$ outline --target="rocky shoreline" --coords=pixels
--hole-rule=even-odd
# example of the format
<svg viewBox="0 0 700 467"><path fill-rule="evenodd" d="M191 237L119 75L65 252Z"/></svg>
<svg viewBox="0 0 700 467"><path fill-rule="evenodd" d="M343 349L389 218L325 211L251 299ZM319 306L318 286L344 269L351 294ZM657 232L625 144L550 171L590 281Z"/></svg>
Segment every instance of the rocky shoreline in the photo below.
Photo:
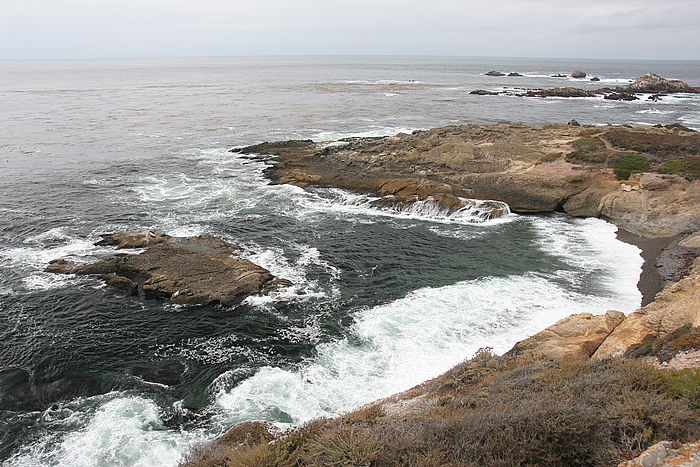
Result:
<svg viewBox="0 0 700 467"><path fill-rule="evenodd" d="M660 171L671 161L697 158L700 154L700 134L682 127L660 128L598 127L549 124L539 127L503 122L498 124L453 126L380 138L352 138L333 142L293 141L265 143L231 151L272 162L265 173L273 182L302 186L329 186L370 193L381 197L377 203L409 203L428 199L455 211L475 199L506 202L514 212L525 213L562 211L574 216L604 218L620 227L620 239L639 246L644 252L645 266L639 286L646 304L669 282L677 280L699 253L698 247L682 242L700 229L700 181L695 174L634 173L626 180L617 180L613 166L615 158L631 152L642 154Z"/></svg>
<svg viewBox="0 0 700 467"><path fill-rule="evenodd" d="M666 174L667 162L700 157L700 134L682 127L659 128L585 127L569 125L528 126L505 122L497 124L447 127L384 138L354 138L333 142L293 141L265 143L231 151L270 162L266 174L273 183L344 188L378 195L378 203L408 203L429 200L454 211L477 199L502 201L519 213L563 211L575 216L603 218L619 226L618 239L641 247L645 263L639 286L644 296L643 307L627 316L618 311L573 315L520 342L502 357L491 355L487 349L435 379L335 419L314 421L294 431L279 433L269 424L251 421L232 428L224 437L192 453L182 466L221 465L394 465L463 465L465 458L477 465L611 465L640 456L624 465L675 465L676 460L690 461L698 456L697 443L693 444L700 432L696 413L687 407L696 389L677 389L671 379L695 377L700 373L677 373L700 365L700 179L693 173ZM620 179L615 161L630 151L644 155L649 165ZM660 368L671 362L676 373L652 373L633 358L618 358L632 350ZM686 402L669 402L665 390Z"/></svg>

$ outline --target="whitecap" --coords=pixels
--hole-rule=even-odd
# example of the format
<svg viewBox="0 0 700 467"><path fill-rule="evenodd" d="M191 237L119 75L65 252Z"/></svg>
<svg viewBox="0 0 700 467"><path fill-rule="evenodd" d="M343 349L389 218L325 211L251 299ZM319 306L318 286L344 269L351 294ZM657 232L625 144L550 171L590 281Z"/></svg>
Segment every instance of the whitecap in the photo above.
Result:
<svg viewBox="0 0 700 467"><path fill-rule="evenodd" d="M96 467L109 465L149 467L162 466L176 466L186 452L204 439L204 435L198 431L184 432L168 429L163 424L161 410L153 401L137 396L112 393L102 396L76 400L48 410L42 416L42 424L52 428L51 432L33 443L22 447L20 451L2 464L9 467L35 467L44 466L67 467Z"/></svg>

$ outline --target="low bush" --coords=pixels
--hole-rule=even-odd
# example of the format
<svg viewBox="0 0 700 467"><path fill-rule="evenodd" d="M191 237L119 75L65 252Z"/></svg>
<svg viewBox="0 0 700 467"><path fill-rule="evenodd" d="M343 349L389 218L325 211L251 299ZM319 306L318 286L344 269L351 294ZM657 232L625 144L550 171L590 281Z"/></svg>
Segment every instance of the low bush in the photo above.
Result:
<svg viewBox="0 0 700 467"><path fill-rule="evenodd" d="M526 362L483 354L456 367L445 375L421 386L435 401L431 408L395 417L376 411L329 420L315 421L272 442L253 446L237 446L227 450L226 466L249 467L275 466L279 467L344 466L392 467L405 466L426 467L437 466L460 467L483 466L507 467L524 466L613 466L661 440L688 441L696 439L700 429L700 419L697 404L700 385L700 371L666 372L631 358L573 364L536 361Z"/></svg>
<svg viewBox="0 0 700 467"><path fill-rule="evenodd" d="M700 156L700 133L692 131L685 132L657 134L650 132L620 127L616 127L608 130L605 135L605 138L618 148L623 148L627 150L648 154L654 158L657 162L661 162L672 159L676 159L680 156Z"/></svg>
<svg viewBox="0 0 700 467"><path fill-rule="evenodd" d="M700 175L700 158L696 157L688 157L680 160L673 160L663 163L659 171L663 173L687 175Z"/></svg>
<svg viewBox="0 0 700 467"><path fill-rule="evenodd" d="M616 160L613 166L615 174L618 180L628 180L632 173L636 173L647 172L651 170L649 161L644 155L629 153L622 153Z"/></svg>
<svg viewBox="0 0 700 467"><path fill-rule="evenodd" d="M574 150L566 156L566 161L575 164L592 164L608 166L610 162L618 154L614 151L608 150L602 140L595 138L584 138L575 141L572 143Z"/></svg>

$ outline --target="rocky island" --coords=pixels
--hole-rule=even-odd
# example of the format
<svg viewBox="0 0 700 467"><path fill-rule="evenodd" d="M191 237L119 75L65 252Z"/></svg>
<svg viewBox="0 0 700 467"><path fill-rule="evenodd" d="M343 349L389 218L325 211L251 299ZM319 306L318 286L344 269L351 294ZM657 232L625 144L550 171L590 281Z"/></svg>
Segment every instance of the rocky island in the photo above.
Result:
<svg viewBox="0 0 700 467"><path fill-rule="evenodd" d="M250 295L269 292L279 287L290 284L288 280L276 278L267 270L236 255L242 251L240 247L211 236L183 237L172 237L145 228L132 231L105 235L98 245L113 246L119 249L145 249L138 254L120 253L93 263L81 265L62 259L53 260L46 268L46 272L83 275L95 275L111 286L129 295L142 295L165 298L176 304L193 305L221 304L225 306L237 305Z"/></svg>
<svg viewBox="0 0 700 467"><path fill-rule="evenodd" d="M334 419L316 420L285 433L264 422L248 422L232 428L225 436L192 452L182 466L225 465L307 465L446 466L597 465L646 466L697 465L700 430L700 329L700 166L700 133L679 126L644 128L550 125L534 127L505 122L500 124L455 126L382 138L354 138L331 142L293 141L266 143L232 151L271 161L266 175L275 183L339 187L377 194L381 203L409 203L428 199L449 209L459 209L475 199L504 201L520 213L563 211L572 215L601 217L613 222L647 248L646 264L663 278L646 297L646 305L628 316L618 311L573 315L521 342L503 356L492 355L488 347L436 379ZM658 242L652 249L646 241Z"/></svg>

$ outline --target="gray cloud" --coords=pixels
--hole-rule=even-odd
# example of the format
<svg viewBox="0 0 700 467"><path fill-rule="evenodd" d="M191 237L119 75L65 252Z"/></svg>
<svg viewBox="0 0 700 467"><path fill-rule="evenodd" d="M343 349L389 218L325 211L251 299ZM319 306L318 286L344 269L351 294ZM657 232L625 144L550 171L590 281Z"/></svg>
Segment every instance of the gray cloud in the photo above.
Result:
<svg viewBox="0 0 700 467"><path fill-rule="evenodd" d="M446 0L361 0L338 2L311 0L200 0L196 2L180 0L4 0L0 9L0 59L236 55L296 54L402 54L523 56L589 58L661 58L700 59L700 2L680 0L593 0L586 2L571 2L560 0L494 0L490 2Z"/></svg>

